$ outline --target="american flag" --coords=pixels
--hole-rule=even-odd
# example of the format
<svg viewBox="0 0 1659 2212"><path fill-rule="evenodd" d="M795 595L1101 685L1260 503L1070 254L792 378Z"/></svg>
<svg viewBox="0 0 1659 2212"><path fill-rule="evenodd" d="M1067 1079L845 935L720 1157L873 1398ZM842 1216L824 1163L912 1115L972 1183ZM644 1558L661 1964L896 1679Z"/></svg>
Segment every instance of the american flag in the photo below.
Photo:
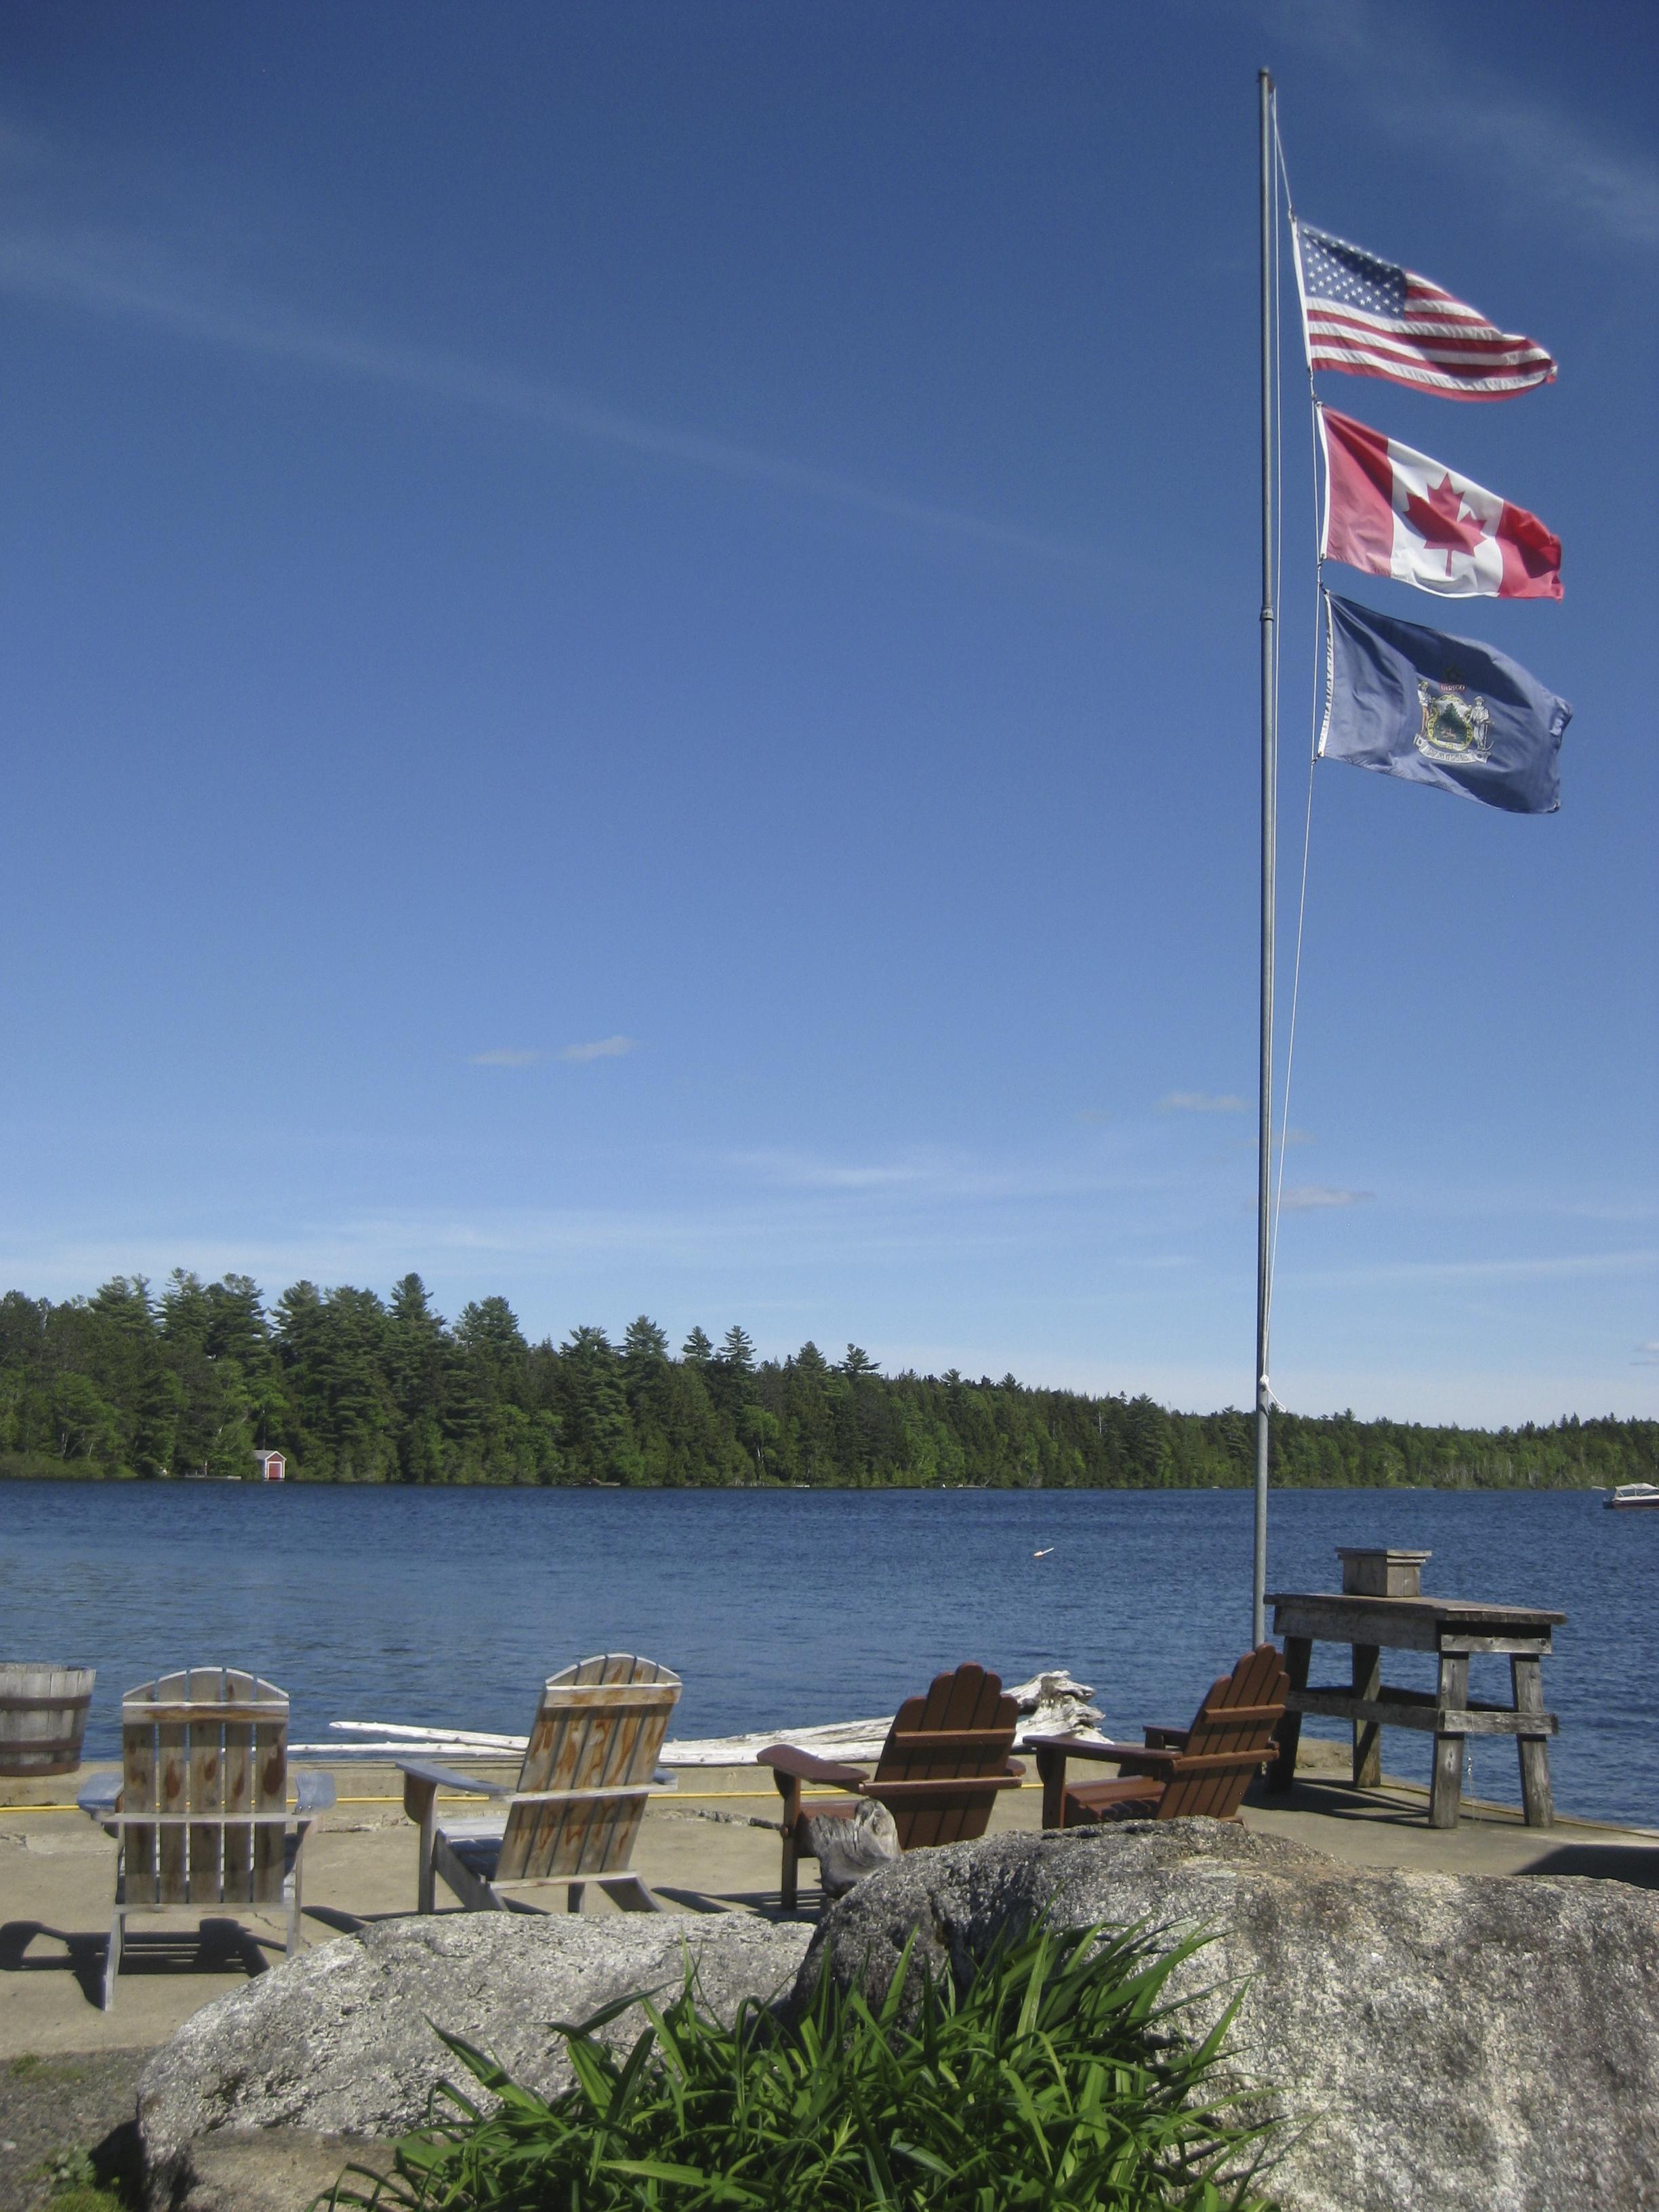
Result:
<svg viewBox="0 0 1659 2212"><path fill-rule="evenodd" d="M1294 231L1310 368L1377 377L1451 398L1496 401L1554 380L1558 364L1530 338L1501 332L1475 310L1413 272L1383 261L1358 247L1299 222Z"/></svg>

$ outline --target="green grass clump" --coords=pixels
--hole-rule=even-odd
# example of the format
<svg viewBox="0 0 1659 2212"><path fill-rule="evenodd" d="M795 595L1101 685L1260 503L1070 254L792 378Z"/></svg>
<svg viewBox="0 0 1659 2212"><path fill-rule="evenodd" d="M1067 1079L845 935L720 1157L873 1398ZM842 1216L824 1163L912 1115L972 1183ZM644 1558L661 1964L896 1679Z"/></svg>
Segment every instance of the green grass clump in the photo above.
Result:
<svg viewBox="0 0 1659 2212"><path fill-rule="evenodd" d="M397 2212L1272 2212L1249 2179L1267 2134L1212 2081L1235 2004L1207 2036L1188 2041L1169 1979L1196 1942L1158 1954L1141 1933L1041 1933L996 1953L964 1988L932 1981L907 2008L902 1965L879 2009L824 1979L805 2016L786 2029L764 2006L747 2002L729 2029L700 2014L691 1969L678 1996L661 2009L646 1996L620 2001L580 2026L563 2027L575 2084L550 2103L517 2085L485 2056L455 2038L443 2039L471 2075L501 2101L489 2115L447 2084L427 2128L400 2144L391 2176L343 2178L326 2203ZM597 2038L632 2002L640 2002L649 2024L624 2057Z"/></svg>
<svg viewBox="0 0 1659 2212"><path fill-rule="evenodd" d="M52 2152L34 2171L33 2178L48 2183L47 2212L126 2212L127 2200L118 2188L107 2186L92 2153L82 2147Z"/></svg>

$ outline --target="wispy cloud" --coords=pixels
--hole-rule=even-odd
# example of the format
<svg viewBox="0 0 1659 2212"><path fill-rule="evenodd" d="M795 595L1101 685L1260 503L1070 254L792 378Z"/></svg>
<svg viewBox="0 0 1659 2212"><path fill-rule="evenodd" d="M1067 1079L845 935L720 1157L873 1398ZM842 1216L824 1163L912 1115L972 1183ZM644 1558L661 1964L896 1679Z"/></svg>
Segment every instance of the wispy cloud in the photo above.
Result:
<svg viewBox="0 0 1659 2212"><path fill-rule="evenodd" d="M990 1160L953 1150L921 1148L884 1158L842 1160L781 1146L732 1152L724 1163L743 1178L775 1190L849 1201L836 1210L867 1219L925 1221L934 1208L960 1224L963 1210L982 1205L999 1218L1018 1218L1022 1201L1034 1209L1028 1219L1033 1234L1052 1235L1050 1209L1054 1203L1068 1208L1086 1199L1166 1194L1182 1185L1181 1176L1085 1165L1070 1157ZM861 1208L850 1204L861 1196L872 1202Z"/></svg>
<svg viewBox="0 0 1659 2212"><path fill-rule="evenodd" d="M1650 1340L1638 1346L1632 1364L1659 1366L1659 1340Z"/></svg>
<svg viewBox="0 0 1659 2212"><path fill-rule="evenodd" d="M538 1049L502 1047L488 1050L471 1055L469 1064L478 1066L520 1069L541 1064L548 1058L547 1052Z"/></svg>
<svg viewBox="0 0 1659 2212"><path fill-rule="evenodd" d="M1316 1139L1311 1133L1292 1127L1284 1133L1282 1139L1275 1138L1275 1144L1281 1143L1285 1149L1315 1143ZM1258 1139L1255 1137L1231 1140L1235 1148L1255 1151Z"/></svg>
<svg viewBox="0 0 1659 2212"><path fill-rule="evenodd" d="M1374 1193L1316 1185L1289 1187L1283 1193L1282 1203L1285 1209L1292 1212L1308 1212L1345 1207L1371 1202Z"/></svg>
<svg viewBox="0 0 1659 2212"><path fill-rule="evenodd" d="M1092 1124L1107 1124L1114 1118L1107 1109L1088 1108L1079 1110L1077 1118L1083 1122Z"/></svg>
<svg viewBox="0 0 1659 2212"><path fill-rule="evenodd" d="M19 228L0 237L0 291L149 327L218 347L456 405L700 471L712 471L932 531L1054 558L1097 560L1087 546L870 484L849 476L693 430L628 414L545 380L501 370L466 356L387 342L347 330L180 266L144 240L97 232Z"/></svg>
<svg viewBox="0 0 1659 2212"><path fill-rule="evenodd" d="M867 1191L936 1185L941 1176L953 1172L953 1164L935 1159L915 1159L897 1163L844 1163L826 1160L785 1151L764 1150L732 1154L731 1164L778 1187L805 1191Z"/></svg>
<svg viewBox="0 0 1659 2212"><path fill-rule="evenodd" d="M1297 1271L1304 1284L1354 1285L1382 1282L1512 1282L1622 1277L1647 1274L1659 1270L1659 1251L1649 1249L1608 1253L1583 1253L1547 1256L1521 1255L1462 1261L1382 1262L1355 1268Z"/></svg>
<svg viewBox="0 0 1659 2212"><path fill-rule="evenodd" d="M562 1061L581 1064L605 1059L625 1056L637 1048L636 1041L623 1035L616 1035L599 1041L568 1045L560 1051L559 1057Z"/></svg>
<svg viewBox="0 0 1659 2212"><path fill-rule="evenodd" d="M1367 0L1279 0L1267 12L1275 27L1353 79L1372 115L1400 133L1402 147L1431 143L1440 156L1475 165L1488 179L1522 147L1547 148L1547 155L1529 165L1523 213L1530 223L1546 204L1578 225L1625 246L1659 246L1659 166L1646 151L1614 143L1600 118L1589 123L1565 102L1524 92L1500 71L1468 62L1427 31L1420 15L1411 27L1412 65L1402 70L1399 62L1405 33L1397 9L1380 9Z"/></svg>
<svg viewBox="0 0 1659 2212"><path fill-rule="evenodd" d="M1247 1110L1247 1101L1233 1094L1210 1094L1196 1091L1174 1091L1158 1101L1158 1111L1165 1112L1235 1113Z"/></svg>

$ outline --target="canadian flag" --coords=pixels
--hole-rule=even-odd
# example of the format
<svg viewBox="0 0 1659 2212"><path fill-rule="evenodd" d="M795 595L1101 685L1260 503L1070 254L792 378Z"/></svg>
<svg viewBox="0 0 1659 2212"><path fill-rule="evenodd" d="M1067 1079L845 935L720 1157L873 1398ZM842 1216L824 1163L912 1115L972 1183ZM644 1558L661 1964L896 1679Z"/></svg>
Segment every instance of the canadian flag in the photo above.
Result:
<svg viewBox="0 0 1659 2212"><path fill-rule="evenodd" d="M1326 495L1321 556L1443 595L1560 599L1560 542L1538 519L1438 463L1323 405L1319 418L1326 467Z"/></svg>

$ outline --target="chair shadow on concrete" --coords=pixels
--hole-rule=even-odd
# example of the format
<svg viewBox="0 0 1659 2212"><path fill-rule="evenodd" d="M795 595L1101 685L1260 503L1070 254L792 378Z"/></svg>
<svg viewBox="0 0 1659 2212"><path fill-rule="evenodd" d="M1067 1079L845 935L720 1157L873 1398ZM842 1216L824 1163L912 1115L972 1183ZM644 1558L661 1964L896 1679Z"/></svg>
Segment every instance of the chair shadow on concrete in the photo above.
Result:
<svg viewBox="0 0 1659 2212"><path fill-rule="evenodd" d="M334 1907L319 1906L308 1904L304 1908L304 1921L319 1923L329 1931L328 1936L321 1939L355 1935L380 1921L407 1917L404 1914L393 1912L358 1915Z"/></svg>
<svg viewBox="0 0 1659 2212"><path fill-rule="evenodd" d="M1577 1876L1616 1881L1651 1890L1659 1890L1659 1848L1638 1845L1565 1843L1547 1850L1525 1869L1528 1875Z"/></svg>
<svg viewBox="0 0 1659 2212"><path fill-rule="evenodd" d="M197 1929L137 1929L123 1955L123 1970L145 1974L183 1972L201 1974L228 1972L240 1966L247 1979L270 1970L266 1949L281 1949L282 1936L275 1931L265 1938L236 1921L205 1916ZM101 2009L108 1936L63 1929L36 1921L11 1921L0 1925L0 1974L45 1972L71 1973L89 2003ZM30 1954L39 1938L63 1947L62 1951Z"/></svg>
<svg viewBox="0 0 1659 2212"><path fill-rule="evenodd" d="M689 1912L696 1915L720 1917L729 1913L737 1900L689 1888L657 1882L653 1884L653 1893L660 1898L672 1900Z"/></svg>
<svg viewBox="0 0 1659 2212"><path fill-rule="evenodd" d="M1297 1777L1288 1791L1267 1794L1263 1779L1255 1780L1244 1794L1243 1806L1276 1813L1301 1810L1334 1820L1389 1823L1420 1828L1425 1826L1426 1792L1408 1796L1387 1787L1375 1790L1322 1778Z"/></svg>

